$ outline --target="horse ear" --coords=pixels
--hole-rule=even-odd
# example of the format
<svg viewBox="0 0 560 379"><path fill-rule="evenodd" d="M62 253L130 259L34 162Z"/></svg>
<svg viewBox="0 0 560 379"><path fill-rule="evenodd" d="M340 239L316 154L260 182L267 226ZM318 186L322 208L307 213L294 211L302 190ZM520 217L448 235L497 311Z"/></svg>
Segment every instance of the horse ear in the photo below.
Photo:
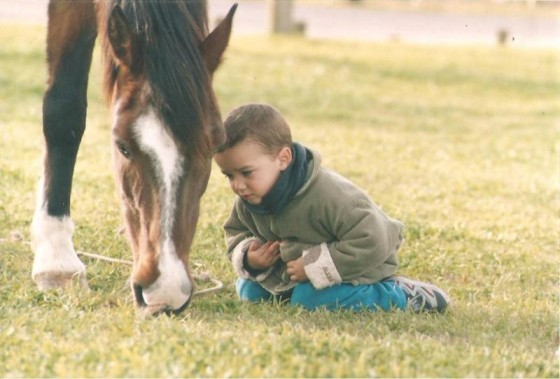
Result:
<svg viewBox="0 0 560 379"><path fill-rule="evenodd" d="M132 67L134 54L133 35L125 15L120 6L116 5L112 10L108 20L108 38L115 57L119 62L129 68Z"/></svg>
<svg viewBox="0 0 560 379"><path fill-rule="evenodd" d="M215 71L221 62L223 54L229 42L231 32L233 16L234 16L238 4L237 3L232 6L224 20L205 38L201 45L202 54L207 66L208 71L212 73Z"/></svg>

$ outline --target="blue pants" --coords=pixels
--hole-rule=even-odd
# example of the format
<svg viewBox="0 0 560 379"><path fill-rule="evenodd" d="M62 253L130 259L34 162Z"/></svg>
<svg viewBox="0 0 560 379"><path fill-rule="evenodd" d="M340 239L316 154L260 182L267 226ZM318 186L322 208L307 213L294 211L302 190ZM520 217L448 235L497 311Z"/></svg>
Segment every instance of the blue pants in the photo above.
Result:
<svg viewBox="0 0 560 379"><path fill-rule="evenodd" d="M291 295L290 300L290 305L298 305L309 310L321 308L325 308L329 310L341 309L358 310L364 309L374 311L381 309L387 311L394 308L401 309L405 309L407 303L406 296L403 291L392 282L388 281L383 281L371 284L355 286L351 284L344 283L318 290L314 288L310 282L299 283L295 286ZM253 302L267 301L275 297L259 284L255 282L239 278L236 284L237 292L241 300Z"/></svg>

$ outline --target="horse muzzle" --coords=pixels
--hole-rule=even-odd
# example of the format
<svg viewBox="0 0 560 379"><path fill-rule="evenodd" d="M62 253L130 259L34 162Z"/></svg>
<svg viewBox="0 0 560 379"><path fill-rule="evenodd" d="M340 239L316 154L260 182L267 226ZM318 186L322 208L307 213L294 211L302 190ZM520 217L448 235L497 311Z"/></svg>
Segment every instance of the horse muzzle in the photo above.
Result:
<svg viewBox="0 0 560 379"><path fill-rule="evenodd" d="M188 307L192 298L194 287L188 276L183 282L171 282L163 280L158 280L149 286L145 287L133 282L132 288L138 312L143 316L156 316L163 313L168 315L180 313Z"/></svg>

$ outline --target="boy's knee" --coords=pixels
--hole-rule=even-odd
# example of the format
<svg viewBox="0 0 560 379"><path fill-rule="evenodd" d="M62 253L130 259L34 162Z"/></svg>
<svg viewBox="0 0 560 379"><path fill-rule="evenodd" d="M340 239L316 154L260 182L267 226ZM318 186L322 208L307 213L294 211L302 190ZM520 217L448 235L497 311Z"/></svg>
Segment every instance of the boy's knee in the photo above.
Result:
<svg viewBox="0 0 560 379"><path fill-rule="evenodd" d="M294 287L291 297L291 302L295 304L299 304L306 301L310 297L317 291L309 282L305 282L299 284Z"/></svg>
<svg viewBox="0 0 560 379"><path fill-rule="evenodd" d="M238 278L236 283L236 287L237 293L240 299L244 301L255 302L269 300L273 295L270 293L259 284L258 283L240 278Z"/></svg>
<svg viewBox="0 0 560 379"><path fill-rule="evenodd" d="M329 306L320 295L310 282L305 282L299 284L294 287L290 300L290 305L300 306L306 309L311 310L316 309L323 306Z"/></svg>

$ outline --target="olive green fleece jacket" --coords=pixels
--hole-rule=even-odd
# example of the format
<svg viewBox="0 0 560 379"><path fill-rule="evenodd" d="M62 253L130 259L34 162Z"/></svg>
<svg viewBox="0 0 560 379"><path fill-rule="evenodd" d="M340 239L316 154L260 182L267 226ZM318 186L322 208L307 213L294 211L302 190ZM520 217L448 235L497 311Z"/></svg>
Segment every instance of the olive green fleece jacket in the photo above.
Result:
<svg viewBox="0 0 560 379"><path fill-rule="evenodd" d="M403 241L404 224L389 217L370 199L366 193L351 182L333 171L322 167L320 155L307 148L309 158L307 180L296 194L280 212L270 215L261 215L250 213L238 196L231 214L224 226L228 255L239 277L258 282L271 293L278 294L290 290L297 284L289 279L286 263L304 256L305 271L312 285L317 289L325 288L339 283L364 284L375 283L394 274L398 266L396 254ZM251 243L255 239L263 243L267 241L281 241L280 248L281 259L267 270L255 272L244 265L244 258Z"/></svg>

